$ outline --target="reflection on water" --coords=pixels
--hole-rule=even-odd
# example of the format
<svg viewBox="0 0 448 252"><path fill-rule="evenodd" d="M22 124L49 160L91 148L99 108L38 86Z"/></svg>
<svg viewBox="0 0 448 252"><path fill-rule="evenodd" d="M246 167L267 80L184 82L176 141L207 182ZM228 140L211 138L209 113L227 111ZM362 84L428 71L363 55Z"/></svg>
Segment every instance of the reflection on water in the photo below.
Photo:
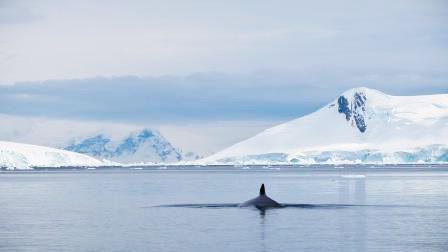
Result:
<svg viewBox="0 0 448 252"><path fill-rule="evenodd" d="M338 221L338 228L340 231L341 236L338 238L341 240L351 241L355 241L354 246L350 247L351 251L366 251L366 224L365 219L367 218L365 209L363 207L359 207L353 213L353 218L346 218L346 216L339 216ZM364 205L367 199L366 190L366 184L365 177L361 176L350 179L342 177L339 181L339 202L352 202L357 205ZM344 232L344 230L356 230L356 232Z"/></svg>
<svg viewBox="0 0 448 252"><path fill-rule="evenodd" d="M245 207L240 207L238 203L232 203L210 204L206 204L200 203L202 204L175 204L165 205L153 206L156 207L167 207L172 208L170 207L181 208L208 208L212 209L231 208L250 209L257 210L261 212L264 212L269 210L291 208L316 208L325 209L323 208L332 209L350 207L369 207L369 205L365 205L343 204L305 204L285 203L281 203L279 207L261 208L253 206ZM388 207L392 207L394 206L386 206Z"/></svg>
<svg viewBox="0 0 448 252"><path fill-rule="evenodd" d="M353 167L344 169L314 168L310 169L302 168L269 170L255 167L236 171L216 168L196 170L183 167L176 170L169 167L165 170L139 170L101 171L97 170L56 172L0 173L0 250L77 251L288 251L448 251L448 221L448 169L367 169ZM283 204L283 208L263 210L237 207L239 203L257 195L260 183L269 185L268 195Z"/></svg>
<svg viewBox="0 0 448 252"><path fill-rule="evenodd" d="M263 252L267 251L266 248L266 237L265 216L266 215L265 210L260 210L260 235L261 247L261 251Z"/></svg>

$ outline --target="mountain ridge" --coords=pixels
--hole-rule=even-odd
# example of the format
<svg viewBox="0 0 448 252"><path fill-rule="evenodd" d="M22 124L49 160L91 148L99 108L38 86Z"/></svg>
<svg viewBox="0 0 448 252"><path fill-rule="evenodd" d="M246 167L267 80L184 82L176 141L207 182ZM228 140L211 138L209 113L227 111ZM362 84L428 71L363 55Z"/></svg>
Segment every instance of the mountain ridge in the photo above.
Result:
<svg viewBox="0 0 448 252"><path fill-rule="evenodd" d="M89 155L93 157L110 159L111 160L122 163L160 162L177 162L183 160L182 151L176 148L164 137L156 130L145 128L132 132L123 138L116 140L104 133L100 133L73 141L63 149Z"/></svg>

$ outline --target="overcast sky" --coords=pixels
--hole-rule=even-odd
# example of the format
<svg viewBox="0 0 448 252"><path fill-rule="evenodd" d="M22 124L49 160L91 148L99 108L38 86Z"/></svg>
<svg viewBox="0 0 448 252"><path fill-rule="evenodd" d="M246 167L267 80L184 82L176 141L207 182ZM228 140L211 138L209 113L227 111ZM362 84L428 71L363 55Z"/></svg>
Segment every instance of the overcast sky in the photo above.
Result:
<svg viewBox="0 0 448 252"><path fill-rule="evenodd" d="M44 1L0 0L0 111L2 115L51 120L64 120L136 125L164 125L165 129L176 127L180 133L181 124L198 125L222 125L232 121L233 126L228 128L241 139L270 125L306 114L329 102L346 89L357 86L368 86L393 94L448 93L448 1L405 1L383 0L371 1L187 1ZM216 146L206 148L219 148L231 142ZM249 125L253 125L252 130L245 130ZM4 122L12 125L14 120Z"/></svg>

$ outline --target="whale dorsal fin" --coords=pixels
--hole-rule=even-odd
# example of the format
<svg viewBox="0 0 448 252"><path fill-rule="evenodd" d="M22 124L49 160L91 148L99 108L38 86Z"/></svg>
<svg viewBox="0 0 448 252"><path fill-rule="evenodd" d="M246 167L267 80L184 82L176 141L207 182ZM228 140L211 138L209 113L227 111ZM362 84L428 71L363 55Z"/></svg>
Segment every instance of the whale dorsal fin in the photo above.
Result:
<svg viewBox="0 0 448 252"><path fill-rule="evenodd" d="M265 192L265 188L263 183L260 188L260 195L265 195L266 193Z"/></svg>

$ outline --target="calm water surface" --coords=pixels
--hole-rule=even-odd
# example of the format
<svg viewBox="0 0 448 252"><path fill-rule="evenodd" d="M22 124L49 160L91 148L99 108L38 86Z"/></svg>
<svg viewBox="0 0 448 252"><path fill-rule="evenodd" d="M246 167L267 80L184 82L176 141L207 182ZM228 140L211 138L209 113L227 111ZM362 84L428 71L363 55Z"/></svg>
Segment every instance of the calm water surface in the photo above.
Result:
<svg viewBox="0 0 448 252"><path fill-rule="evenodd" d="M448 167L393 168L333 167L296 168L284 167L240 167L236 168L222 167L170 167L166 169L77 170L73 171L0 172L0 250L5 251L448 251ZM173 204L226 204L239 203L257 195L260 183L265 183L268 195L281 203L300 204L317 204L312 208L289 207L261 212L255 209L243 209L224 205L218 208L196 207L164 207Z"/></svg>

